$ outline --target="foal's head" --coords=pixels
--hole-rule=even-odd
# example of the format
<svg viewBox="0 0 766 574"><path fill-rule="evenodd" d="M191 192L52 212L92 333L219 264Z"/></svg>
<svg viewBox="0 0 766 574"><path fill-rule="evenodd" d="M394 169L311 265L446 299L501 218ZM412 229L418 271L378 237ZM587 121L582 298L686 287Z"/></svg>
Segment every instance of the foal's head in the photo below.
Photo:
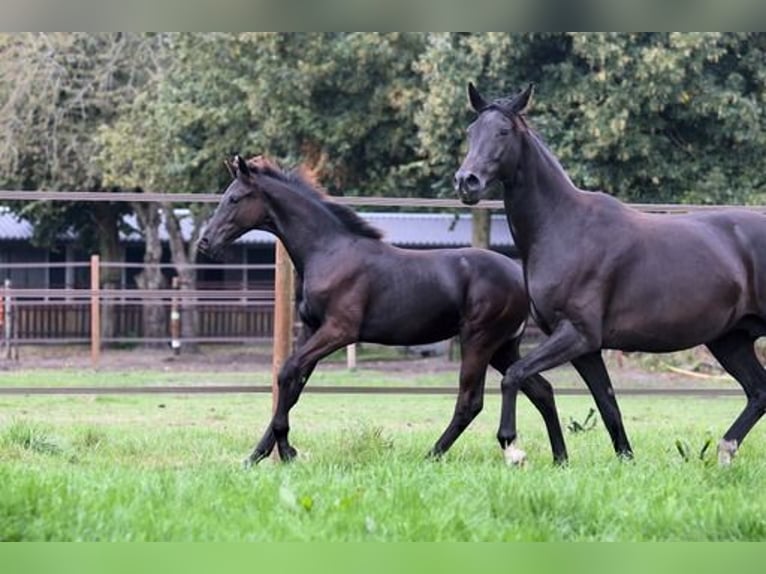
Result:
<svg viewBox="0 0 766 574"><path fill-rule="evenodd" d="M198 246L199 251L214 257L219 256L224 247L248 231L255 228L270 230L270 219L265 198L257 183L256 176L277 168L267 160L259 157L246 160L236 155L233 161L226 160L225 164L233 179L225 191L213 215L209 221Z"/></svg>
<svg viewBox="0 0 766 574"><path fill-rule="evenodd" d="M527 129L523 116L530 104L533 88L531 84L524 90L511 98L503 98L488 102L482 97L472 83L469 83L468 90L471 106L479 114L477 118L468 128L468 152L460 168L454 175L454 187L463 203L470 205L478 203L484 193L495 184L511 179L516 172L521 154L521 134Z"/></svg>

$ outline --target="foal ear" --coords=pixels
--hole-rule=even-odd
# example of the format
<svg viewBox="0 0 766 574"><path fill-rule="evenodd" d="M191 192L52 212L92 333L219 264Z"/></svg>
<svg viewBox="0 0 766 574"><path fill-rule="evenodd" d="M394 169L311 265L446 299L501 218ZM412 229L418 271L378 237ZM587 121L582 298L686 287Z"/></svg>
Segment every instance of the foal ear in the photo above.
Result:
<svg viewBox="0 0 766 574"><path fill-rule="evenodd" d="M468 82L468 92L470 103L472 107L475 111L479 112L484 109L488 105L487 101L483 98L472 82Z"/></svg>
<svg viewBox="0 0 766 574"><path fill-rule="evenodd" d="M532 98L534 91L534 83L530 83L525 90L514 97L511 103L511 111L515 114L523 114L527 112L531 106Z"/></svg>
<svg viewBox="0 0 766 574"><path fill-rule="evenodd" d="M224 159L223 161L224 165L232 178L235 180L237 176L236 169L232 161L228 159Z"/></svg>

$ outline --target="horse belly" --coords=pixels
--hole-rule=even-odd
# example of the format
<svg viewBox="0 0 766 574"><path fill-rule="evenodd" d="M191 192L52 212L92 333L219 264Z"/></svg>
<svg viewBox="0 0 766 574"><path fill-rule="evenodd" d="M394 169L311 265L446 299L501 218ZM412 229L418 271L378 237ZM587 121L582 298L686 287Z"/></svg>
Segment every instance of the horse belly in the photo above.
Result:
<svg viewBox="0 0 766 574"><path fill-rule="evenodd" d="M699 281L693 285L644 294L635 293L625 298L626 304L614 306L605 316L603 332L603 347L626 350L656 352L667 352L685 349L711 341L732 328L745 313L746 305L742 290L734 283L712 285Z"/></svg>
<svg viewBox="0 0 766 574"><path fill-rule="evenodd" d="M459 333L460 315L457 306L445 304L432 300L440 298L436 297L419 297L371 308L365 316L360 333L360 341L389 345L417 345L434 343L451 337Z"/></svg>

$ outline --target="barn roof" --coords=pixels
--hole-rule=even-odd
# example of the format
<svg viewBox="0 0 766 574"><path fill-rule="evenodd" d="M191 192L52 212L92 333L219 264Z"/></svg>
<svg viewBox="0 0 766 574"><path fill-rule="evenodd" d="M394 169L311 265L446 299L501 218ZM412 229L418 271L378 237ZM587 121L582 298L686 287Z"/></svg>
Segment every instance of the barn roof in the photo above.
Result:
<svg viewBox="0 0 766 574"><path fill-rule="evenodd" d="M385 241L398 245L416 247L447 247L471 245L471 217L469 213L452 214L448 213L381 213L359 212L360 215L372 225L383 231ZM31 239L33 230L32 226L27 220L19 219L6 209L0 209L0 241L22 241ZM513 243L504 215L492 215L491 237L490 243L492 247L511 247ZM251 231L239 238L236 243L247 244L272 244L276 241L273 235L262 231ZM135 216L129 214L124 221L127 228L136 230L120 234L124 242L139 242L143 240L138 228ZM182 232L187 240L190 236L192 223L189 218L181 217ZM161 240L168 241L167 233L163 225L160 229Z"/></svg>
<svg viewBox="0 0 766 574"><path fill-rule="evenodd" d="M5 208L0 208L0 240L10 241L15 240L27 240L31 238L33 229L31 223L26 220L18 218Z"/></svg>

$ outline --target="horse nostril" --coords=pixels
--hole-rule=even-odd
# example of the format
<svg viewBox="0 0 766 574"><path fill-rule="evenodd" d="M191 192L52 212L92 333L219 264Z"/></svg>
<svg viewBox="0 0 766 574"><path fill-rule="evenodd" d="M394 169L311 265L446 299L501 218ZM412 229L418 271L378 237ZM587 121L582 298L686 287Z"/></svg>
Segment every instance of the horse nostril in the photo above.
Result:
<svg viewBox="0 0 766 574"><path fill-rule="evenodd" d="M204 238L201 238L198 244L198 250L204 253L208 250L209 246L209 241L206 237L202 237Z"/></svg>
<svg viewBox="0 0 766 574"><path fill-rule="evenodd" d="M476 175L471 173L464 179L466 189L470 191L475 191L479 190L480 186L480 180Z"/></svg>

